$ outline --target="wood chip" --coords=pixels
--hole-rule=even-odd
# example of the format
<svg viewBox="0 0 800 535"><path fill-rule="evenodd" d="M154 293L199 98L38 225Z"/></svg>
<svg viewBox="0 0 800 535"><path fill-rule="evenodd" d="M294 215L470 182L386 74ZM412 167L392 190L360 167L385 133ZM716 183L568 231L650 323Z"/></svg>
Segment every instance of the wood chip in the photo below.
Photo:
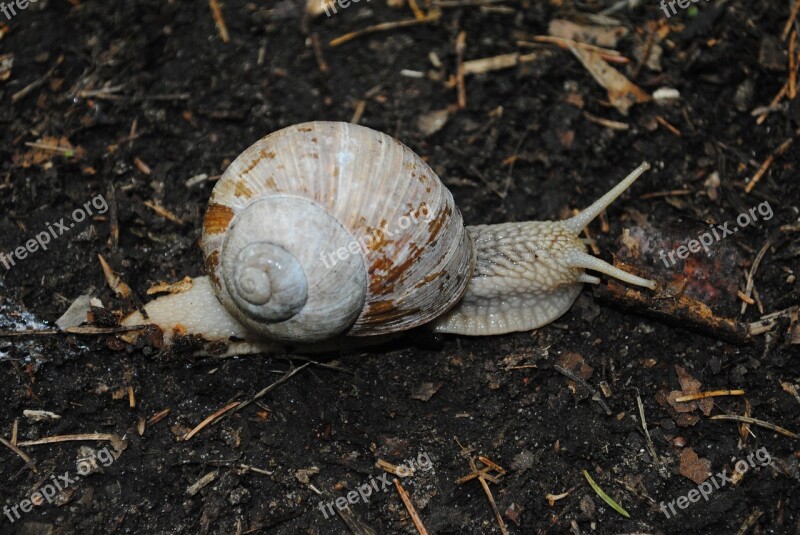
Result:
<svg viewBox="0 0 800 535"><path fill-rule="evenodd" d="M647 102L651 100L651 96L630 81L603 59L599 53L585 50L574 47L569 48L599 84L607 90L610 102L621 114L626 115L634 104Z"/></svg>
<svg viewBox="0 0 800 535"><path fill-rule="evenodd" d="M124 282L121 279L111 268L102 255L98 255L106 282L116 295L127 299L131 297L132 292L128 285Z"/></svg>

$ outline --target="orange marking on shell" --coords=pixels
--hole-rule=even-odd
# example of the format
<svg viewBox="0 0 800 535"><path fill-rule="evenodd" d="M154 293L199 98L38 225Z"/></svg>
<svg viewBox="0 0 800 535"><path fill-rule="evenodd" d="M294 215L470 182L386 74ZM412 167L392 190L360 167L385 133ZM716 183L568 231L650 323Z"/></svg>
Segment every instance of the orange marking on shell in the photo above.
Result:
<svg viewBox="0 0 800 535"><path fill-rule="evenodd" d="M396 321L410 314L419 314L419 309L402 310L398 308L392 299L377 301L370 303L368 310L364 313L364 323L370 323L381 324Z"/></svg>
<svg viewBox="0 0 800 535"><path fill-rule="evenodd" d="M205 270L214 285L220 287L220 282L216 274L219 263L219 256L220 254L218 250L214 250L205 260Z"/></svg>
<svg viewBox="0 0 800 535"><path fill-rule="evenodd" d="M268 189L277 189L277 184L275 179L272 175L266 179L265 183Z"/></svg>
<svg viewBox="0 0 800 535"><path fill-rule="evenodd" d="M417 257L411 254L405 261L400 264L394 264L390 258L386 256L376 259L370 267L370 293L374 295L386 295L393 292L395 284L400 282L416 261ZM375 277L379 271L384 273Z"/></svg>
<svg viewBox="0 0 800 535"><path fill-rule="evenodd" d="M234 195L237 197L244 197L249 198L253 196L253 192L247 185L244 180L238 179L235 182Z"/></svg>
<svg viewBox="0 0 800 535"><path fill-rule="evenodd" d="M276 152L267 152L266 149L262 149L257 157L250 163L246 169L242 171L241 175L245 175L252 171L264 158L274 159L276 156Z"/></svg>
<svg viewBox="0 0 800 535"><path fill-rule="evenodd" d="M313 128L307 127L298 127L298 130L302 132L309 132L313 131Z"/></svg>
<svg viewBox="0 0 800 535"><path fill-rule="evenodd" d="M425 285L432 282L438 278L446 276L445 271L441 271L434 273L432 273L427 276L421 281L415 285L415 288L420 288Z"/></svg>
<svg viewBox="0 0 800 535"><path fill-rule="evenodd" d="M445 223L449 220L452 214L452 210L451 207L446 205L439 216L431 220L429 224L429 234L428 243L431 244L437 240L439 234L444 227Z"/></svg>
<svg viewBox="0 0 800 535"><path fill-rule="evenodd" d="M233 210L229 207L225 205L214 203L210 203L204 221L204 232L208 235L223 233L228 227L234 215Z"/></svg>

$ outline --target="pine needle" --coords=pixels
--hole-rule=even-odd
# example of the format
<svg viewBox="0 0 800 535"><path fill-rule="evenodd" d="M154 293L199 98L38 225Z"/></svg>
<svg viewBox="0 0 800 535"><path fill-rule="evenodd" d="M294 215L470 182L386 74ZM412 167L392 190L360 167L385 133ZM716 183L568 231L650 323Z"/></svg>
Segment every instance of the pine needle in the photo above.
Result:
<svg viewBox="0 0 800 535"><path fill-rule="evenodd" d="M600 488L600 486L596 483L584 468L583 473L592 488L597 494L605 502L616 511L626 518L630 518L629 514L622 506L618 504Z"/></svg>

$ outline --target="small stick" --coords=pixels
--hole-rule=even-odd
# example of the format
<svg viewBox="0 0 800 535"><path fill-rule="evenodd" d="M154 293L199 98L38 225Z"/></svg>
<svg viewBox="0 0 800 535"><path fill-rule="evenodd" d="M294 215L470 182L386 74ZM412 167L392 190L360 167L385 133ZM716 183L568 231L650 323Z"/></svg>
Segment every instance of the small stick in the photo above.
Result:
<svg viewBox="0 0 800 535"><path fill-rule="evenodd" d="M327 75L330 70L329 66L324 58L323 52L321 44L319 37L317 33L312 33L310 37L311 41L312 49L314 53L317 64L320 72Z"/></svg>
<svg viewBox="0 0 800 535"><path fill-rule="evenodd" d="M441 11L433 11L427 15L424 19L409 19L398 21L382 23L368 27L358 31L350 32L330 41L329 46L334 47L349 41L365 35L377 32L385 31L412 26L425 23L438 21L441 17Z"/></svg>
<svg viewBox="0 0 800 535"><path fill-rule="evenodd" d="M460 31L457 37L455 45L455 50L457 58L457 66L456 70L457 82L457 88L458 108L463 109L466 107L467 103L466 99L465 76L463 57L466 45L466 31Z"/></svg>
<svg viewBox="0 0 800 535"><path fill-rule="evenodd" d="M790 13L790 15L784 27L781 38L784 41L788 35L795 20L800 10L800 0L797 0Z"/></svg>
<svg viewBox="0 0 800 535"><path fill-rule="evenodd" d="M149 200L143 202L143 204L150 209L160 216L175 223L179 225L183 225L184 223L180 218L167 209Z"/></svg>
<svg viewBox="0 0 800 535"><path fill-rule="evenodd" d="M600 404L608 416L612 414L611 410L599 394L597 390L593 388L590 384L571 371L558 365L553 365L553 368L560 373L580 384L592 394L592 399Z"/></svg>
<svg viewBox="0 0 800 535"><path fill-rule="evenodd" d="M30 142L25 142L26 146L42 150L57 152L65 155L72 156L75 152L75 148L69 147L63 147L46 144Z"/></svg>
<svg viewBox="0 0 800 535"><path fill-rule="evenodd" d="M796 67L797 53L797 37L798 33L796 31L791 34L788 50L789 51L788 64L789 75L788 84L788 95L790 100L793 100L796 96L796 83L797 71Z"/></svg>
<svg viewBox="0 0 800 535"><path fill-rule="evenodd" d="M250 471L264 475L272 475L274 472L269 471L249 465L245 464L239 464L238 467L239 468L246 471Z"/></svg>
<svg viewBox="0 0 800 535"><path fill-rule="evenodd" d="M637 404L641 422L641 425L646 437L648 449L653 459L655 465L660 468L660 461L657 454L655 450L654 444L648 430L645 415L643 404L638 389L637 392Z"/></svg>
<svg viewBox="0 0 800 535"><path fill-rule="evenodd" d="M659 115L655 117L657 123L661 124L663 126L668 130L674 135L678 137L682 136L681 132L676 127L671 124L665 119Z"/></svg>
<svg viewBox="0 0 800 535"><path fill-rule="evenodd" d="M221 40L225 43L229 43L229 34L227 28L221 9L219 5L218 0L209 0L209 4L215 24L218 30Z"/></svg>
<svg viewBox="0 0 800 535"><path fill-rule="evenodd" d="M402 500L416 528L420 535L428 535L428 533L412 503L408 494L397 479L393 479Z"/></svg>
<svg viewBox="0 0 800 535"><path fill-rule="evenodd" d="M61 435L20 442L17 446L24 447L47 444L76 441L109 441L115 449L120 450L124 449L125 441L116 435L104 433L90 433L84 434Z"/></svg>
<svg viewBox="0 0 800 535"><path fill-rule="evenodd" d="M628 130L631 126L627 123L619 122L599 117L583 110L584 117L590 121L605 127L616 130Z"/></svg>
<svg viewBox="0 0 800 535"><path fill-rule="evenodd" d="M774 238L770 238L762 247L756 256L751 267L747 275L747 280L744 294L749 298L752 293L754 282L754 276L763 258L767 251L772 245L774 242ZM744 314L748 305L747 301L743 301L740 314Z"/></svg>
<svg viewBox="0 0 800 535"><path fill-rule="evenodd" d="M782 87L773 99L768 107L769 110L776 109L779 103L786 95L788 91L788 80ZM757 125L762 124L766 119L768 115L768 111L764 111L756 120Z"/></svg>
<svg viewBox="0 0 800 535"><path fill-rule="evenodd" d="M112 291L118 296L126 299L131 297L132 292L128 285L116 274L107 262L102 255L98 254L98 258L106 281Z"/></svg>
<svg viewBox="0 0 800 535"><path fill-rule="evenodd" d="M82 327L69 327L63 330L46 329L38 330L6 331L0 331L0 338L11 337L38 336L44 336L65 334L88 335L92 335L115 334L132 331L141 330L147 327L146 325L139 325L135 326L97 327L86 326Z"/></svg>
<svg viewBox="0 0 800 535"><path fill-rule="evenodd" d="M149 426L159 422L165 418L171 411L171 409L165 409L158 412L152 416L147 420L147 425Z"/></svg>
<svg viewBox="0 0 800 535"><path fill-rule="evenodd" d="M275 382L263 389L251 399L238 405L234 411L230 414L232 415L254 402L260 399L273 389L286 381L313 363L314 362L310 361L297 368L293 369Z"/></svg>
<svg viewBox="0 0 800 535"><path fill-rule="evenodd" d="M634 70L632 74L631 78L635 80L640 74L642 69L647 63L649 59L652 49L652 47L655 41L656 31L655 27L652 25L648 25L648 36L643 54L642 59L638 64Z"/></svg>
<svg viewBox="0 0 800 535"><path fill-rule="evenodd" d="M366 107L367 101L363 99L357 101L355 110L350 122L352 124L358 124L360 121L364 113Z"/></svg>
<svg viewBox="0 0 800 535"><path fill-rule="evenodd" d="M533 37L534 42L555 44L561 48L569 50L570 46L582 49L600 54L607 61L627 64L630 60L623 56L616 50L603 48L598 46L565 38L546 35L537 35Z"/></svg>
<svg viewBox="0 0 800 535"><path fill-rule="evenodd" d="M649 199L666 197L691 195L693 190L683 189L678 190L671 190L655 192L648 193L640 195L639 199Z"/></svg>
<svg viewBox="0 0 800 535"><path fill-rule="evenodd" d="M792 137L784 141L772 154L768 156L745 189L745 193L750 193L770 167L775 159L783 154L791 146L796 137ZM800 128L795 133L796 136L800 136Z"/></svg>
<svg viewBox="0 0 800 535"><path fill-rule="evenodd" d="M477 477L481 484L493 510L503 535L507 535L507 529L486 481L487 479L495 484L505 473L505 470L495 463L484 457L479 456L479 460L487 466L479 470L471 456L466 456L467 450L459 444L470 465L471 473L458 479L456 484L461 484ZM488 472L492 470L497 470L498 474L496 478L492 477Z"/></svg>
<svg viewBox="0 0 800 535"><path fill-rule="evenodd" d="M408 0L409 6L412 11L416 20L421 20L425 18L425 13L420 9L415 0Z"/></svg>
<svg viewBox="0 0 800 535"><path fill-rule="evenodd" d="M502 535L507 535L507 529L494 499L486 481L485 477L480 477L478 478L489 501L501 530Z"/></svg>
<svg viewBox="0 0 800 535"><path fill-rule="evenodd" d="M712 420L728 420L747 423L755 425L769 429L794 439L800 439L800 436L786 429L769 422L748 417L735 415L716 415L709 418Z"/></svg>
<svg viewBox="0 0 800 535"><path fill-rule="evenodd" d="M746 391L739 389L735 390L719 390L700 392L694 393L679 397L674 400L677 402L686 402L721 396L737 396L744 395Z"/></svg>
<svg viewBox="0 0 800 535"><path fill-rule="evenodd" d="M737 295L742 301L748 305L752 305L756 304L756 301L752 298L746 294L739 290L738 292L737 290Z"/></svg>
<svg viewBox="0 0 800 535"><path fill-rule="evenodd" d="M240 402L233 402L212 414L205 419L193 429L184 435L181 439L183 441L187 441L211 423L230 410L240 405Z"/></svg>
<svg viewBox="0 0 800 535"><path fill-rule="evenodd" d="M0 443L10 449L26 462L26 466L30 467L33 472L38 472L31 458L23 451L18 447L1 437L0 438Z"/></svg>
<svg viewBox="0 0 800 535"><path fill-rule="evenodd" d="M15 103L24 98L33 91L44 85L47 81L54 73L57 67L63 62L64 56L60 56L54 66L49 69L44 76L36 80L12 95L12 103Z"/></svg>

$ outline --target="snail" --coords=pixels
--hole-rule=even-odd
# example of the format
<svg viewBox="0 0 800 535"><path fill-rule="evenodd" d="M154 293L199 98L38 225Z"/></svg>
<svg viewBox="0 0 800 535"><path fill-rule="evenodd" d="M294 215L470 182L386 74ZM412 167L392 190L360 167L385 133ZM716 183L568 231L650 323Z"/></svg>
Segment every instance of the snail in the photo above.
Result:
<svg viewBox="0 0 800 535"><path fill-rule="evenodd" d="M466 335L492 335L536 329L557 319L569 309L585 283L599 284L600 279L585 272L587 268L637 286L655 289L655 283L622 270L588 254L579 233L650 167L644 162L614 188L576 216L560 221L538 221L466 226L452 196L429 166L405 145L381 132L349 123L316 121L291 126L270 134L249 147L231 163L213 189L206 212L200 242L207 276L195 278L189 290L160 297L145 305L146 317L137 311L123 320L123 325L158 324L167 344L178 335L190 335L209 343L225 343L227 354L268 351L288 345L310 347L327 341L344 347L369 337L388 335L424 325L436 332Z"/></svg>

